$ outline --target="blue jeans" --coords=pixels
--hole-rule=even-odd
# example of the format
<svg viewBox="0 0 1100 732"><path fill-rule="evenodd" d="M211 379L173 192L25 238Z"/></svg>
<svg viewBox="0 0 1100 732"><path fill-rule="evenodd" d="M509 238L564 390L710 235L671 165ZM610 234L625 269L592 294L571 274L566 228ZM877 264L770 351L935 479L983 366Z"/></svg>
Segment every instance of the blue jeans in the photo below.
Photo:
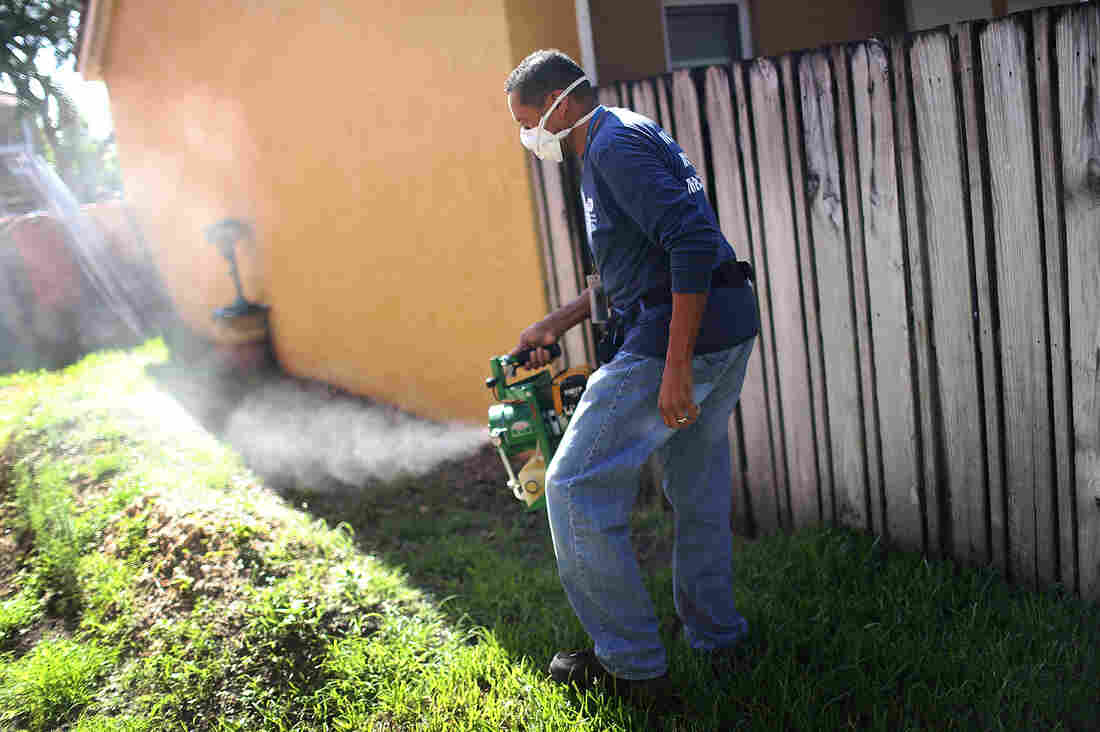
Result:
<svg viewBox="0 0 1100 732"><path fill-rule="evenodd" d="M657 619L643 581L630 538L629 517L637 496L641 467L656 450L664 465L664 491L675 511L674 601L691 647L707 651L733 645L748 632L747 622L734 608L732 583L731 466L728 427L730 415L739 397L754 338L728 350L697 356L693 360L695 401L702 408L698 420L687 428L672 431L663 424L657 405L665 362L623 351L589 378L587 388L549 467L546 486L547 509L560 578L575 613L594 642L596 655L607 670L619 678L636 680L658 677L667 670L666 652L659 638Z"/></svg>

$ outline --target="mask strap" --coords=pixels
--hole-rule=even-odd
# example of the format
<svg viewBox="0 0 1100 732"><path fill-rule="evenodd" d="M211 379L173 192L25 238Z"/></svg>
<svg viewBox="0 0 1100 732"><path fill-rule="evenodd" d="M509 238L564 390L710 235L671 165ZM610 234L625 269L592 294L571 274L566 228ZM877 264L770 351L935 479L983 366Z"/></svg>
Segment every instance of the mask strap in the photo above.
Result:
<svg viewBox="0 0 1100 732"><path fill-rule="evenodd" d="M592 109L589 113L585 115L581 118L577 120L575 124L569 128L566 132L571 131L575 128L585 123L594 116L594 114L599 110L599 106Z"/></svg>
<svg viewBox="0 0 1100 732"><path fill-rule="evenodd" d="M578 78L567 87L563 91L539 121L539 128L544 128L546 120L562 100L576 87L583 82L587 81L587 77L583 75Z"/></svg>

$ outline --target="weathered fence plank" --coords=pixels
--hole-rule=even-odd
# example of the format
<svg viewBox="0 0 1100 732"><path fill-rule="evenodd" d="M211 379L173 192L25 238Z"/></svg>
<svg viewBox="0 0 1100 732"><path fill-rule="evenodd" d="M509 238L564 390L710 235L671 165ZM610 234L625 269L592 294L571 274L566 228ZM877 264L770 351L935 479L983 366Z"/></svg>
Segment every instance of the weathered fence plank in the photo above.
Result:
<svg viewBox="0 0 1100 732"><path fill-rule="evenodd" d="M866 523L865 510L866 477L864 467L864 446L856 350L853 299L838 148L832 74L827 54L815 52L801 57L799 69L802 104L802 132L806 154L806 173L809 202L809 219L822 328L821 335L828 418L829 451L832 459L834 508L825 510L825 519L862 526Z"/></svg>
<svg viewBox="0 0 1100 732"><path fill-rule="evenodd" d="M876 422L881 429L872 436L879 441L883 476L884 522L889 538L908 548L922 548L922 522L916 447L917 433L909 350L909 326L906 291L907 287L898 199L892 106L886 50L877 42L857 45L851 59L858 148L859 180L870 310L874 373Z"/></svg>
<svg viewBox="0 0 1100 732"><path fill-rule="evenodd" d="M978 385L982 401L979 405L984 422L985 457L984 470L986 481L982 489L970 488L964 499L974 502L974 516L988 508L987 530L980 536L974 536L971 559L975 561L990 561L1004 572L1008 568L1005 505L1001 389L993 298L990 229L987 225L991 213L986 210L988 176L984 167L978 117L983 104L977 93L977 63L973 47L973 23L964 23L953 26L952 34L958 49L958 67L963 119L962 125L965 186L969 197L971 252L973 258L976 342L980 356Z"/></svg>
<svg viewBox="0 0 1100 732"><path fill-rule="evenodd" d="M629 82L620 82L615 85L617 87L619 100L619 106L626 108L633 108L633 101Z"/></svg>
<svg viewBox="0 0 1100 732"><path fill-rule="evenodd" d="M617 85L613 84L601 86L597 88L597 99L600 104L610 107L616 107L620 106L621 102Z"/></svg>
<svg viewBox="0 0 1100 732"><path fill-rule="evenodd" d="M1066 11L1057 24L1059 108L1061 123L1063 198L1067 261L1074 264L1067 270L1073 403L1073 422L1076 504L1077 545L1080 593L1086 598L1100 601L1100 327L1100 247L1096 247L1100 222L1100 117L1100 76L1097 69L1097 50L1100 45L1100 26L1095 5Z"/></svg>
<svg viewBox="0 0 1100 732"><path fill-rule="evenodd" d="M767 277L772 294L771 304L781 423L786 440L785 458L789 483L789 516L796 526L812 523L817 510L817 480L810 395L808 385L808 358L805 343L801 286L792 208L789 169L782 129L784 120L778 72L771 60L759 59L750 65L750 80L758 156Z"/></svg>
<svg viewBox="0 0 1100 732"><path fill-rule="evenodd" d="M772 289L769 282L765 256L760 197L757 184L759 161L749 109L749 99L745 82L746 65L736 64L732 68L735 100L737 108L737 123L743 155L743 177L748 214L750 245L748 253L756 271L756 290L761 326L755 353L759 355L765 398L767 402L767 423L755 426L745 422L744 427L746 434L751 428L766 429L772 455L771 472L757 476L750 463L748 479L750 489L770 479L775 489L766 493L758 511L753 510L757 529L767 534L787 525L788 484L784 458L785 440L780 417L771 304Z"/></svg>
<svg viewBox="0 0 1100 732"><path fill-rule="evenodd" d="M700 104L694 81L689 70L681 70L673 74L673 104L674 114L678 122L675 138L694 165L700 179L706 185L709 180L707 163L705 159L702 127L700 117ZM712 193L708 189L707 196Z"/></svg>
<svg viewBox="0 0 1100 732"><path fill-rule="evenodd" d="M806 155L806 181L817 300L822 324L821 337L827 419L828 450L832 471L833 505L823 502L825 519L833 522L853 516L858 525L864 525L865 485L864 454L851 282L838 148L832 73L828 57L822 51L802 56L799 64L802 116L802 134Z"/></svg>
<svg viewBox="0 0 1100 732"><path fill-rule="evenodd" d="M580 283L581 268L569 228L569 213L563 187L562 166L552 161L539 161L546 200L548 225L559 298L562 303L567 303L575 299L584 288ZM563 366L568 367L586 363L586 332L580 327L569 330L563 337Z"/></svg>
<svg viewBox="0 0 1100 732"><path fill-rule="evenodd" d="M1051 367L1052 430L1054 442L1053 456L1055 497L1057 506L1059 580L1068 591L1076 591L1076 544L1074 532L1068 529L1074 525L1073 516L1072 444L1070 438L1071 401L1069 394L1068 344L1065 278L1066 265L1062 234L1064 230L1058 188L1060 182L1057 153L1051 64L1057 61L1050 56L1051 43L1050 10L1042 9L1032 15L1037 122L1042 199L1040 210L1044 231L1047 292L1048 332Z"/></svg>
<svg viewBox="0 0 1100 732"><path fill-rule="evenodd" d="M710 195L719 217L719 222L725 236L734 248L744 251L748 244L747 228L745 224L736 139L733 120L731 93L725 68L712 67L707 69L705 97L705 112L710 130L715 181L715 189ZM760 443L760 430L755 428L751 434L744 429L745 411L752 412L754 407L766 409L759 366L754 353L743 386L740 401L730 419L729 429L733 469L733 524L736 533L746 535L752 532L752 494L745 479L745 470L748 462L756 462L752 447ZM751 418L754 424L760 423L758 419ZM764 448L767 444L765 432Z"/></svg>
<svg viewBox="0 0 1100 732"><path fill-rule="evenodd" d="M940 492L933 439L934 433L931 382L931 359L929 309L925 258L922 244L923 236L918 204L919 192L916 175L915 136L909 67L909 43L907 38L897 38L891 45L892 67L896 105L894 117L897 156L899 160L899 192L904 202L903 211L905 223L903 228L904 252L908 262L908 286L911 327L912 366L919 428L917 448L920 457L919 472L925 552L936 557L946 552L941 543L939 508Z"/></svg>
<svg viewBox="0 0 1100 732"><path fill-rule="evenodd" d="M856 516L864 522L857 527L879 531L883 528L881 502L877 499L881 494L881 466L874 407L868 295L863 244L864 239L862 215L859 201L855 127L852 108L848 51L843 45L830 50L837 93L837 121L840 144L840 155L845 207L848 212L848 263L852 284L852 300L857 370L860 399L859 413L863 435L865 483L859 496L852 495L852 501L862 500L861 509Z"/></svg>
<svg viewBox="0 0 1100 732"><path fill-rule="evenodd" d="M984 479L976 347L974 333L964 177L950 41L944 32L917 36L911 50L912 86L919 150L919 174L928 277L933 352L931 389L934 413L939 486L945 490L950 509L953 556L964 561L981 561L985 553L987 518L981 489Z"/></svg>
<svg viewBox="0 0 1100 732"><path fill-rule="evenodd" d="M1010 567L1015 578L1028 584L1054 580L1057 576L1052 472L1044 274L1035 164L1027 32L1019 16L986 25L980 36L991 181L1000 334L1005 436L1006 486L1008 501Z"/></svg>
<svg viewBox="0 0 1100 732"><path fill-rule="evenodd" d="M745 203L742 167L739 154L740 145L727 70L721 66L707 69L705 93L707 122L710 130L715 189L711 194L724 235L731 243L739 258L751 258L752 249ZM742 451L747 477L740 487L735 476L735 499L739 486L743 492L740 509L734 519L744 532L751 525L750 518L758 512L777 517L774 469L760 342L759 339L752 354L741 393L739 406L743 436Z"/></svg>
<svg viewBox="0 0 1100 732"><path fill-rule="evenodd" d="M538 159L532 155L526 155L530 180L533 190L533 196L539 235L542 245L544 280L546 284L547 305L551 311L562 306L558 285L546 207L546 191L541 175L541 170Z"/></svg>
<svg viewBox="0 0 1100 732"><path fill-rule="evenodd" d="M669 134L675 138L677 134L675 122L670 104L667 77L661 76L654 78L654 82L660 115L660 124Z"/></svg>
<svg viewBox="0 0 1100 732"><path fill-rule="evenodd" d="M633 104L633 110L659 123L660 125L660 116L655 92L652 80L641 80L632 83L631 93Z"/></svg>
<svg viewBox="0 0 1100 732"><path fill-rule="evenodd" d="M823 521L825 501L823 496L828 494L831 514L832 475L825 405L825 394L816 279L814 270L812 244L808 230L805 170L799 109L800 101L794 56L788 53L779 60L785 99L786 135L790 163L792 196L797 237L799 273L803 296L803 309L806 346L808 359L815 455L817 459L817 501L812 520L818 522Z"/></svg>
<svg viewBox="0 0 1100 732"><path fill-rule="evenodd" d="M874 377L874 340L871 326L872 314L867 266L867 234L861 192L861 157L863 142L860 136L858 116L862 110L856 107L855 100L860 84L866 86L866 64L854 63L853 55L859 52L859 46L833 48L834 63L838 71L838 97L840 101L842 144L844 148L845 175L848 182L846 197L851 212L850 223L858 221L859 236L853 235L850 240L850 263L853 279L860 381L868 483L867 500L871 530L878 534L886 534L883 494L883 468L878 426L878 414Z"/></svg>

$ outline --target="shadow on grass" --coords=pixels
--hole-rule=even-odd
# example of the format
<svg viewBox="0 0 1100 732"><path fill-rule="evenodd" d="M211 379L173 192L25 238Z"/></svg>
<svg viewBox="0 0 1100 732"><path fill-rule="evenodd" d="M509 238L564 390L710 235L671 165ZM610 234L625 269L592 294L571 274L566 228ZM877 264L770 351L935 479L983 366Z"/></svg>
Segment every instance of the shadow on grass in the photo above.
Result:
<svg viewBox="0 0 1100 732"><path fill-rule="evenodd" d="M635 512L634 537L670 653L671 670L686 700L686 718L665 728L743 729L1094 729L1100 714L1100 611L1053 592L1035 593L1009 586L997 574L889 551L871 537L840 529L820 529L738 545L736 602L753 629L743 665L718 675L683 643L672 602L668 553L671 542L670 522L659 505ZM285 475L259 473L266 482L316 517L353 527L360 549L404 570L413 584L431 593L454 623L486 627L516 663L540 675L555 651L589 644L559 585L544 512L526 513L504 488L503 471L495 454L487 447L469 458L444 462L423 476L349 485L331 477L306 485ZM227 421L245 396L268 380L286 378L269 373L240 378L198 375L168 365L150 369L150 375L213 433L225 439ZM353 399L322 387L300 385L323 398ZM231 444L250 462L247 446Z"/></svg>

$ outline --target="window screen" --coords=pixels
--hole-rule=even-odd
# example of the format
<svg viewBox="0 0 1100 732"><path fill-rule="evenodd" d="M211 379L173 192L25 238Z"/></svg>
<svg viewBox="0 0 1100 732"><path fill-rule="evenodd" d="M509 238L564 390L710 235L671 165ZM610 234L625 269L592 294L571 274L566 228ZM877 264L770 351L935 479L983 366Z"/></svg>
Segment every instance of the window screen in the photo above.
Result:
<svg viewBox="0 0 1100 732"><path fill-rule="evenodd" d="M673 6L665 8L671 68L676 69L697 66L727 64L742 57L738 5L732 4L710 4L690 6Z"/></svg>

